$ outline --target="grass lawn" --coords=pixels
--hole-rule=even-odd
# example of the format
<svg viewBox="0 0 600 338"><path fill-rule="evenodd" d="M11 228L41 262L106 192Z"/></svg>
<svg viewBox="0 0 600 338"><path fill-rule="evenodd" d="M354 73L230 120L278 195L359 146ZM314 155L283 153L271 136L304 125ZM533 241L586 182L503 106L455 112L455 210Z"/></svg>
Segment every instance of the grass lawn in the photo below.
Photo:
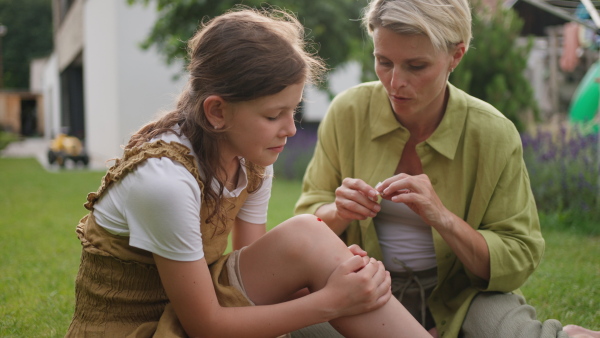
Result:
<svg viewBox="0 0 600 338"><path fill-rule="evenodd" d="M73 313L74 295L74 280L78 267L80 248L74 229L79 219L87 213L83 206L87 193L96 190L104 173L83 170L47 172L33 159L2 159L0 161L0 264L0 337L63 337ZM539 269L523 288L531 304L538 308L540 319L555 318L561 320L564 324L573 323L600 329L600 290L597 285L600 278L600 239L581 236L553 230L546 233L547 245L546 255ZM300 183L276 179L269 209L269 228L291 216L294 204L300 191Z"/></svg>

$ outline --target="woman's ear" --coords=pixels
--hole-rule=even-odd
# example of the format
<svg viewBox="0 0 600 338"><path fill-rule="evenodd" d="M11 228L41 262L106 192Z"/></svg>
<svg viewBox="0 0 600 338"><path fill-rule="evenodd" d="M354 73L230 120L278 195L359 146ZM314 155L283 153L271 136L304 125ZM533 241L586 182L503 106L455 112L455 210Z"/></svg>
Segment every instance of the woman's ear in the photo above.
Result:
<svg viewBox="0 0 600 338"><path fill-rule="evenodd" d="M224 111L226 103L220 96L215 95L211 95L204 100L203 105L204 113L208 121L215 129L219 129L223 127L225 123Z"/></svg>
<svg viewBox="0 0 600 338"><path fill-rule="evenodd" d="M456 44L453 51L451 51L452 60L451 63L451 68L452 70L457 67L462 59L466 52L466 48L464 42L459 42L461 43Z"/></svg>

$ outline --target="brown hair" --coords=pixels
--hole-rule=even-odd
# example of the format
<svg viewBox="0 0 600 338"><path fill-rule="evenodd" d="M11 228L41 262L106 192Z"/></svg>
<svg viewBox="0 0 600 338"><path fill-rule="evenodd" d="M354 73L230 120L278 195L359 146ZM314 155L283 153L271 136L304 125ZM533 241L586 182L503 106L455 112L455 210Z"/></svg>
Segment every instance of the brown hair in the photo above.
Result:
<svg viewBox="0 0 600 338"><path fill-rule="evenodd" d="M131 137L126 149L138 146L159 134L170 130L176 124L181 125L181 132L189 138L199 159L200 169L204 175L205 188L203 193L204 201L213 208L205 222L210 222L213 217L217 217L216 225L225 221L227 212L222 205L223 183L219 181L219 192L210 189L212 180L224 171L220 166L217 139L223 135L220 130L215 130L205 117L203 106L204 100L211 95L217 95L229 102L238 102L247 101L278 93L290 85L306 82L313 83L322 75L325 69L323 62L306 48L307 44L304 38L304 28L294 16L282 10L272 8L260 10L238 7L205 23L188 42L189 63L188 67L189 79L186 87L180 95L175 109L156 121L151 122L144 126ZM264 169L252 163L245 162L250 182L259 182L258 186L248 188L250 192L259 188L262 182Z"/></svg>

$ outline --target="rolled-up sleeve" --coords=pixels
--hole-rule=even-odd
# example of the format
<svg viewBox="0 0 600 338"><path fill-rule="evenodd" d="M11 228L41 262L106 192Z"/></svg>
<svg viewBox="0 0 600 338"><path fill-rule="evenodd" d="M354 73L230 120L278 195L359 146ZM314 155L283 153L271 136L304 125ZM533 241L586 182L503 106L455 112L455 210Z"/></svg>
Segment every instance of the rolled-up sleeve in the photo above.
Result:
<svg viewBox="0 0 600 338"><path fill-rule="evenodd" d="M484 237L489 247L491 270L491 277L486 290L493 291L509 292L518 288L523 284L540 263L545 247L540 228L536 205L532 194L527 170L523 161L521 144L517 143L510 154L489 202L488 207L483 217L482 224L478 230Z"/></svg>

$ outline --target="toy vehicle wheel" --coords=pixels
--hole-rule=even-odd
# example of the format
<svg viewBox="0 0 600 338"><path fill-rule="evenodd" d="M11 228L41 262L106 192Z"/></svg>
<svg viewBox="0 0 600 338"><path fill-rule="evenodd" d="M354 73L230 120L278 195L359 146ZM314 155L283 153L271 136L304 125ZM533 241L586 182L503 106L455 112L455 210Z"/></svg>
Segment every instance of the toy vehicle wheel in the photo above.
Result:
<svg viewBox="0 0 600 338"><path fill-rule="evenodd" d="M57 158L56 154L51 150L49 150L47 154L48 161L50 165L54 164Z"/></svg>

